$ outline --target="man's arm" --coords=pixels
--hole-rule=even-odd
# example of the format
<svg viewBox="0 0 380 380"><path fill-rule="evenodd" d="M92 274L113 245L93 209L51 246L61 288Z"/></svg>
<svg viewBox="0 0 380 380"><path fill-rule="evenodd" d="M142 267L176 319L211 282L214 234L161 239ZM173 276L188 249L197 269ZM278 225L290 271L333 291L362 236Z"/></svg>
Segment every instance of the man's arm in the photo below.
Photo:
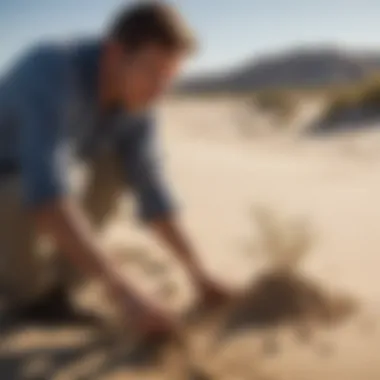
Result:
<svg viewBox="0 0 380 380"><path fill-rule="evenodd" d="M179 220L173 215L167 215L160 218L160 217L149 222L150 226L155 232L177 255L186 267L193 278L198 278L203 275L203 271L199 262L198 257L190 239L186 235L185 230L181 225Z"/></svg>
<svg viewBox="0 0 380 380"><path fill-rule="evenodd" d="M171 194L168 186L164 178L158 147L155 126L151 120L137 126L141 129L136 129L132 138L124 139L122 146L122 153L126 175L127 182L132 188L136 194L139 208L139 215L145 224L150 227L163 243L171 249L172 251L186 267L190 274L195 278L200 277L203 272L196 252L179 221Z"/></svg>
<svg viewBox="0 0 380 380"><path fill-rule="evenodd" d="M60 250L74 266L91 276L107 276L112 271L100 247L96 242L95 236L89 222L80 209L71 199L66 184L66 163L68 154L61 128L65 115L63 108L68 84L64 62L55 52L42 50L35 53L19 68L18 79L18 102L22 126L20 151L21 157L21 173L25 204L35 221L37 229L48 233L54 238Z"/></svg>
<svg viewBox="0 0 380 380"><path fill-rule="evenodd" d="M146 123L140 126L140 130L136 130L134 135L125 138L121 146L128 184L135 190L139 205L139 213L144 222L155 232L163 243L167 245L185 266L195 286L200 293L202 302L209 306L216 306L225 302L231 296L222 287L211 279L201 266L194 248L176 216L176 211L161 169L157 148L154 125Z"/></svg>

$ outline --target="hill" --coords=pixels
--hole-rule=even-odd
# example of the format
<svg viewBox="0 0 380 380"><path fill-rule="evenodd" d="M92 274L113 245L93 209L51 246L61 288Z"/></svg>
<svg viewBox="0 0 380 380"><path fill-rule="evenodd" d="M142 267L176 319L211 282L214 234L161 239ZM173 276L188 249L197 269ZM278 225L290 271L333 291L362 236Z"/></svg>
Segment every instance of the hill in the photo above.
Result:
<svg viewBox="0 0 380 380"><path fill-rule="evenodd" d="M256 60L251 60L228 71L217 75L201 74L182 81L178 86L177 90L184 93L191 92L246 92L266 90L294 88L316 88L330 86L338 86L356 83L361 81L377 72L380 68L380 53L366 52L356 52L333 48L318 48L310 49L302 48L289 51L285 53L268 55Z"/></svg>

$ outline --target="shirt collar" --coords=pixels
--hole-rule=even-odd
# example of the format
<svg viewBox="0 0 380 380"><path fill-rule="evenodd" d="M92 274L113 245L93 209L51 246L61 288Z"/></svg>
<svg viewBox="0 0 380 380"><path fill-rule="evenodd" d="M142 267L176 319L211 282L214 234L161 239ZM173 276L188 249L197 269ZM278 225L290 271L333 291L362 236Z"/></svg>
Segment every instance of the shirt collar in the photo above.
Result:
<svg viewBox="0 0 380 380"><path fill-rule="evenodd" d="M98 116L102 115L102 119L106 119L111 115L116 116L119 120L123 120L124 123L145 118L147 112L145 111L138 114L132 114L120 106L112 107L104 113L98 109L99 80L100 72L100 64L101 56L104 45L104 41L99 38L95 38L91 39L83 40L77 44L76 53L75 55L77 64L80 86L86 102L95 112Z"/></svg>

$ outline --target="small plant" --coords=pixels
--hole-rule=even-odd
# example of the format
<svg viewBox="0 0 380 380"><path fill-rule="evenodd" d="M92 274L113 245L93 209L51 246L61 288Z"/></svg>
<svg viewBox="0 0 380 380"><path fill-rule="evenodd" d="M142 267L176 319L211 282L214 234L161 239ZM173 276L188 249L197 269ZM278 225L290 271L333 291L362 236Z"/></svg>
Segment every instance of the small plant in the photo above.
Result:
<svg viewBox="0 0 380 380"><path fill-rule="evenodd" d="M281 119L288 119L295 114L297 103L296 97L290 92L273 91L273 92L268 91L255 94L252 99L253 104L260 110L266 113L269 113L274 115Z"/></svg>
<svg viewBox="0 0 380 380"><path fill-rule="evenodd" d="M333 123L341 121L343 119L348 118L356 112L362 114L364 118L366 115L373 117L373 113L380 110L380 82L379 78L375 76L368 79L362 83L349 86L342 88L338 91L335 91L328 97L326 109L322 115L322 123Z"/></svg>

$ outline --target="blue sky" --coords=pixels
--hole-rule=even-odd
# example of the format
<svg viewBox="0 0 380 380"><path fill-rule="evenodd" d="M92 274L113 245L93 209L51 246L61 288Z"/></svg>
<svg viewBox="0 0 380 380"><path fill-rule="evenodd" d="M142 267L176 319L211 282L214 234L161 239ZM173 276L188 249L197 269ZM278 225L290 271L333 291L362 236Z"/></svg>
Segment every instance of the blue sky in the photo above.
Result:
<svg viewBox="0 0 380 380"><path fill-rule="evenodd" d="M375 0L171 0L177 4L193 25L201 41L202 50L198 57L191 63L189 70L194 71L227 67L248 57L254 57L266 53L301 45L324 44L338 44L356 48L380 48L380 0ZM42 39L75 37L76 35L101 33L109 19L121 4L129 2L124 0L0 0L0 70L14 59L25 47Z"/></svg>

